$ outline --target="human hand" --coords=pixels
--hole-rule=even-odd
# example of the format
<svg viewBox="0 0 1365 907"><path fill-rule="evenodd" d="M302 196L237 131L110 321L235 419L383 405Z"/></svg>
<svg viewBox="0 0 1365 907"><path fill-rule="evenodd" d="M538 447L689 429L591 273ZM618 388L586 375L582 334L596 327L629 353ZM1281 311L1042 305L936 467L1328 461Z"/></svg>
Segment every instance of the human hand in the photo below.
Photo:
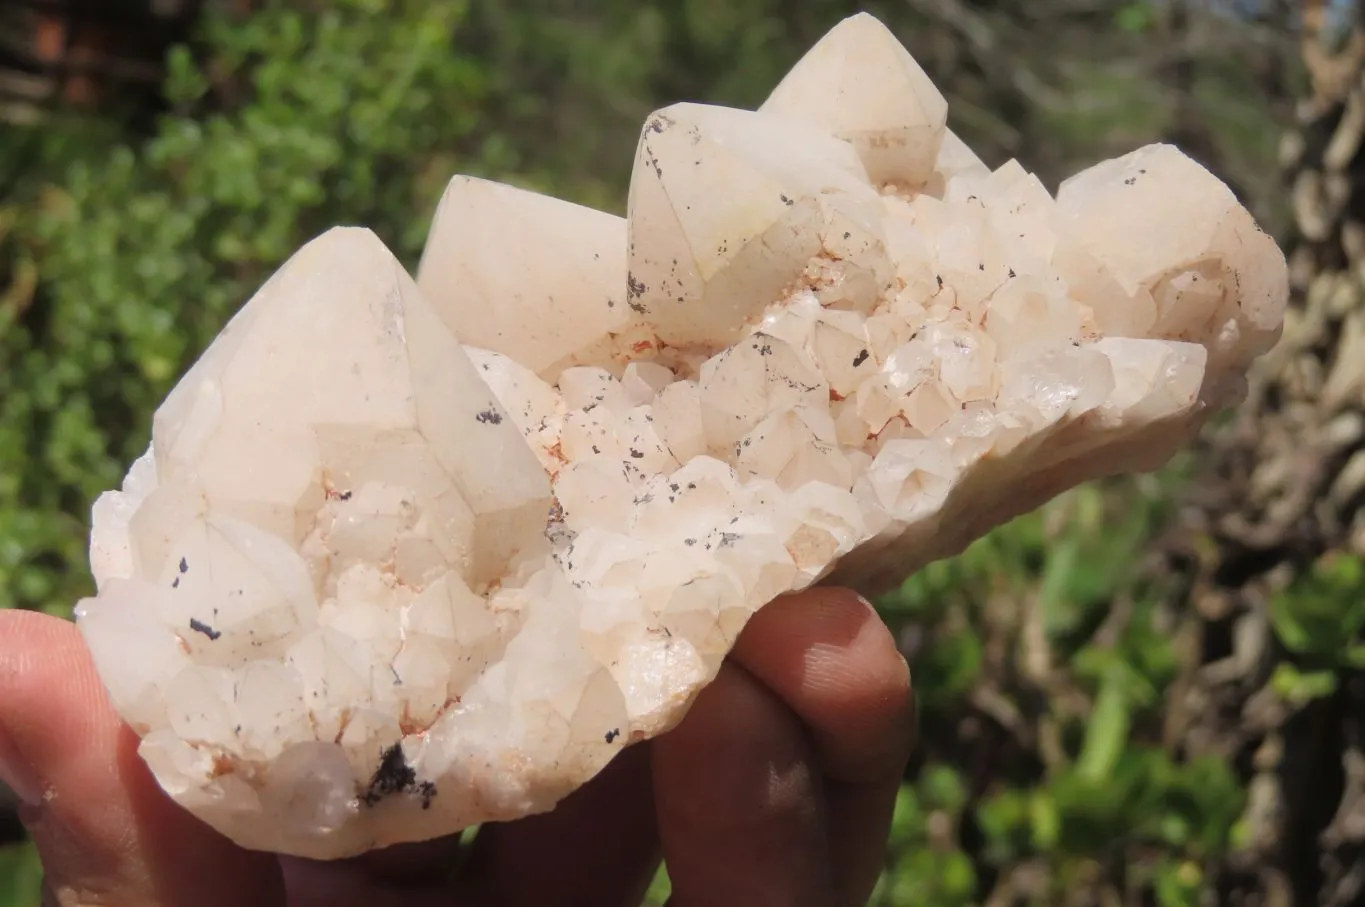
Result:
<svg viewBox="0 0 1365 907"><path fill-rule="evenodd" d="M907 667L886 628L867 603L841 589L812 589L765 608L750 621L717 680L702 692L682 725L666 736L626 749L603 773L548 814L481 828L473 843L462 849L459 836L387 849L345 861L321 863L243 850L185 812L164 794L137 755L137 738L114 714L78 630L68 622L29 612L0 612L0 774L24 802L20 815L36 843L45 871L44 905L122 907L603 907L637 906L663 855L673 883L672 907L853 906L865 902L880 872L894 798L911 747L914 710Z"/></svg>

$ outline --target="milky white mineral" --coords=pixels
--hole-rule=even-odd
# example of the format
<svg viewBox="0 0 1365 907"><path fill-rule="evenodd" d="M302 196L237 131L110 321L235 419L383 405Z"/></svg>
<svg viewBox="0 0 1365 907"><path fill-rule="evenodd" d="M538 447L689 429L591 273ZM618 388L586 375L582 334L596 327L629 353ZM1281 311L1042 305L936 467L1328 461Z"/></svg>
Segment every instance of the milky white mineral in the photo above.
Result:
<svg viewBox="0 0 1365 907"><path fill-rule="evenodd" d="M1089 477L1159 466L1218 408L1238 400L1248 364L1276 342L1288 288L1284 257L1222 183L1171 146L1152 146L1080 173L1052 195L1014 161L990 171L945 126L945 100L883 25L863 14L841 23L802 60L758 112L684 103L654 113L642 129L626 220L507 186L456 176L442 201L415 281L371 232L337 228L306 245L247 303L157 411L151 448L95 507L91 554L99 595L78 605L78 620L119 712L142 738L141 754L173 799L244 846L329 859L545 810L601 770L624 746L668 731L715 673L749 616L777 596L827 578L873 592Z"/></svg>

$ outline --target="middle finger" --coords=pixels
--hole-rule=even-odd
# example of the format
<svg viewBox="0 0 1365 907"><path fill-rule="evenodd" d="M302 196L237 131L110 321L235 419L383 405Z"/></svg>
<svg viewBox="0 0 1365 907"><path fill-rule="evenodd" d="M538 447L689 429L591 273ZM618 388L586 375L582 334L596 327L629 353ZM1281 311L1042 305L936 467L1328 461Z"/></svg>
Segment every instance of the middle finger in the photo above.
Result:
<svg viewBox="0 0 1365 907"><path fill-rule="evenodd" d="M504 907L635 907L639 904L659 864L659 840L651 788L650 743L625 748L601 774L566 798L551 812L507 823L491 824L480 829L459 880L460 889L473 895L474 904L494 903Z"/></svg>
<svg viewBox="0 0 1365 907"><path fill-rule="evenodd" d="M672 907L743 907L826 905L832 903L832 880L829 860L823 783L813 747L799 719L780 699L741 667L727 661L714 682L703 690L680 727L655 740L654 779L664 851L673 887Z"/></svg>

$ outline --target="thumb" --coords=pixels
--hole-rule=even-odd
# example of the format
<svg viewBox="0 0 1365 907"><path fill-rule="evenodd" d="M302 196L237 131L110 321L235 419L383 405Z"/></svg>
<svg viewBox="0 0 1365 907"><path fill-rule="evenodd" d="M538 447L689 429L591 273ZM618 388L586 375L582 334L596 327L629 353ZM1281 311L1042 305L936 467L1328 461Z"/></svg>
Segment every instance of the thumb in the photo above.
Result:
<svg viewBox="0 0 1365 907"><path fill-rule="evenodd" d="M82 638L74 624L32 612L0 611L0 777L21 800L20 815L39 851L45 872L45 904L121 907L284 907L284 894L277 861L272 856L244 851L187 813L164 794L136 752L138 740L113 711Z"/></svg>

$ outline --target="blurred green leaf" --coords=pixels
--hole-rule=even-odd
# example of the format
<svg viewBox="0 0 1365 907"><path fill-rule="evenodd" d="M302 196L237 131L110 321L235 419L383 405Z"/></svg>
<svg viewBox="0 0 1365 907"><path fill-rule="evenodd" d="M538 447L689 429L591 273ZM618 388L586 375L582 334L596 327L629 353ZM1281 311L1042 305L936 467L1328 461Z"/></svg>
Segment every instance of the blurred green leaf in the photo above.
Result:
<svg viewBox="0 0 1365 907"><path fill-rule="evenodd" d="M1155 24L1157 13L1156 4L1149 2L1131 2L1123 5L1118 11L1115 16L1117 26L1124 31L1136 33L1146 32Z"/></svg>
<svg viewBox="0 0 1365 907"><path fill-rule="evenodd" d="M1315 563L1307 573L1295 579L1289 588L1272 598L1270 610L1271 621L1277 635L1287 649L1307 660L1309 664L1329 667L1350 664L1356 657L1365 623L1365 565L1354 555L1329 554Z"/></svg>
<svg viewBox="0 0 1365 907"><path fill-rule="evenodd" d="M1115 767L1126 745L1130 724L1130 697L1127 690L1129 674L1124 667L1116 664L1107 673L1091 712L1086 730L1085 743L1075 771L1089 782L1099 783L1107 779Z"/></svg>
<svg viewBox="0 0 1365 907"><path fill-rule="evenodd" d="M1313 700L1329 696L1336 692L1338 684L1336 673L1330 670L1322 670L1303 672L1287 661L1276 665L1271 682L1272 688L1279 697L1297 706L1302 706Z"/></svg>
<svg viewBox="0 0 1365 907"><path fill-rule="evenodd" d="M1163 907L1198 907L1202 903L1203 875L1199 867L1191 862L1162 861L1157 869L1156 886L1157 901Z"/></svg>
<svg viewBox="0 0 1365 907"><path fill-rule="evenodd" d="M944 765L931 765L925 767L920 773L919 788L921 802L926 809L939 809L955 815L961 812L968 802L968 793L959 772L952 767Z"/></svg>
<svg viewBox="0 0 1365 907"><path fill-rule="evenodd" d="M31 844L0 846L0 907L28 907L39 903L43 875L35 847Z"/></svg>

